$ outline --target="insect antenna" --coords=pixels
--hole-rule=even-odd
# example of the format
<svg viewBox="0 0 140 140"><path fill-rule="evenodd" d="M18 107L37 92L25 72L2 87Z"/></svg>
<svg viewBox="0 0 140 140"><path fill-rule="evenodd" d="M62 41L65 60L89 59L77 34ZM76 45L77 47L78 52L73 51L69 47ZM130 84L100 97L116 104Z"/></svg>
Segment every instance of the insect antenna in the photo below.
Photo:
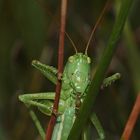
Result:
<svg viewBox="0 0 140 140"><path fill-rule="evenodd" d="M65 33L67 37L71 43L75 51L76 54L78 52L76 46L66 31Z"/></svg>
<svg viewBox="0 0 140 140"><path fill-rule="evenodd" d="M86 46L85 53L87 56L87 50L88 52L89 45L94 34L97 27L100 23L102 19L105 12L109 5L109 0L108 0L105 5L102 11L102 12L99 17L92 31L87 44Z"/></svg>

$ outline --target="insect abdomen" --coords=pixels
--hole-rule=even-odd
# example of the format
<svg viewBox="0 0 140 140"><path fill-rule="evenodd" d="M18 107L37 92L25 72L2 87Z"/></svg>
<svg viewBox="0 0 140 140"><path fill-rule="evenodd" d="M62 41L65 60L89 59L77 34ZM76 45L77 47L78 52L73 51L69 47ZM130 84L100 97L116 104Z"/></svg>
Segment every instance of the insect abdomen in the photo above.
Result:
<svg viewBox="0 0 140 140"><path fill-rule="evenodd" d="M67 140L69 134L72 127L73 123L75 119L75 109L71 107L70 107L66 109L64 113L65 114L60 115L57 119L56 125L55 125L52 137L52 140Z"/></svg>

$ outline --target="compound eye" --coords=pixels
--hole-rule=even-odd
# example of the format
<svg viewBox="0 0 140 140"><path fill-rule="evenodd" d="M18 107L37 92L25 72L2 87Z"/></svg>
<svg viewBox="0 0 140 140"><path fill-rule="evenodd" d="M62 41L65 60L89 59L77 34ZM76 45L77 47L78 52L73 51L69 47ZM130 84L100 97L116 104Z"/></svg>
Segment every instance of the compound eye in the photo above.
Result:
<svg viewBox="0 0 140 140"><path fill-rule="evenodd" d="M91 63L91 61L90 57L87 57L87 62L90 63Z"/></svg>
<svg viewBox="0 0 140 140"><path fill-rule="evenodd" d="M74 61L74 57L72 56L69 57L69 62L73 63L72 62Z"/></svg>

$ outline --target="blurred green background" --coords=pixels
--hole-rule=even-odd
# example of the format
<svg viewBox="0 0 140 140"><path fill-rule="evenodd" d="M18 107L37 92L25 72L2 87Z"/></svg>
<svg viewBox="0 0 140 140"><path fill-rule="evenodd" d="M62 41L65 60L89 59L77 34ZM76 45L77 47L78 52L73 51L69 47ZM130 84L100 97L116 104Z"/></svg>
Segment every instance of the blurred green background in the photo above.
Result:
<svg viewBox="0 0 140 140"><path fill-rule="evenodd" d="M0 140L29 140L40 139L32 121L29 116L27 108L18 100L18 95L20 94L45 91L54 91L55 87L30 65L33 59L37 59L44 63L57 67L57 56L59 35L60 19L60 11L61 1L51 0L0 0L0 57L1 61L0 72ZM129 16L130 22L128 23L132 27L127 28L118 43L118 48L106 75L110 75L116 72L120 72L122 76L120 80L115 83L111 87L107 88L100 92L96 101L95 109L103 125L107 135L107 140L119 140L138 92L140 93L140 24L140 20L139 16L140 8L140 0L135 0L134 2ZM90 33L98 18L105 4L106 0L86 0L88 1L80 0L72 0L68 2L67 20L66 29L67 32L75 43L77 47L78 51L84 52L86 44L90 35ZM105 15L95 34L88 51L88 54L92 59L93 72L94 71L98 63L112 30L116 14L115 10L116 6L115 1L111 1L109 10ZM75 53L71 44L67 38L65 40L65 52L64 57L66 62L69 56ZM132 136L132 140L140 140L140 118L137 122ZM48 118L36 110L37 113L45 129L47 126Z"/></svg>

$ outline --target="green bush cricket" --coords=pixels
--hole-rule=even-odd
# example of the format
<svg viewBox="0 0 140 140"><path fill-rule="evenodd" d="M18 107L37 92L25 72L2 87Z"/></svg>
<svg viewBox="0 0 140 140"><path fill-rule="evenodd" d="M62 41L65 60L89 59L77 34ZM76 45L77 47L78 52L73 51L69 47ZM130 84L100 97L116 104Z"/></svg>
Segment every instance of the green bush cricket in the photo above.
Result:
<svg viewBox="0 0 140 140"><path fill-rule="evenodd" d="M70 38L66 32L66 34L70 40L72 44L75 49L75 54L69 57L64 69L61 80L62 80L61 96L60 97L59 105L57 121L55 125L52 137L52 140L67 140L69 134L72 127L74 121L77 116L77 113L86 95L88 88L89 88L91 79L90 80L91 61L90 57L87 54L88 47L92 36L95 31L95 29L100 20L101 16L95 26L95 27L92 32L86 47L85 52L86 53L79 53L76 48L73 42ZM52 112L54 98L55 96L55 92L45 92L43 93L25 94L19 96L19 100L26 104L27 107L35 106L36 107L43 113L48 116L50 116ZM46 65L36 60L34 60L33 62L32 60L32 65L37 69L47 78L53 83L56 84L57 78L57 73L58 73L57 69L51 66ZM100 139L105 139L105 135L102 126L95 113L93 113L90 118L90 119L92 123L95 127L99 135ZM43 140L45 140L45 133L42 127L35 114L31 109L30 111L30 115L35 123L36 126ZM102 87L105 87L109 85L116 80L120 78L120 75L121 74L117 73L107 78L103 81Z"/></svg>
<svg viewBox="0 0 140 140"><path fill-rule="evenodd" d="M58 127L63 127L62 130L61 134L57 131L58 134L54 133L53 135L54 139L52 137L52 140L57 140L55 135L60 135L64 134L64 138L59 138L59 140L66 140L68 135L66 136L65 137L65 133L69 133L70 129L71 129L74 119L76 116L76 112L80 106L81 102L82 103L87 90L88 90L88 86L90 86L90 58L86 55L81 53L77 53L74 55L69 57L67 64L66 64L62 78L62 83L61 96L59 104L59 111L60 115L58 117L58 122L55 127L56 127L56 131L61 129ZM54 92L46 92L44 93L25 94L19 96L20 101L24 102L28 107L31 106L36 106L42 112L47 115L51 115L53 103L54 98L55 94ZM56 84L56 78L57 71L54 67L43 64L38 61L34 60L32 63L32 65L43 73L49 80L55 84ZM107 78L103 81L103 87L110 85L111 83L121 77L120 76L120 75L121 74L117 73ZM39 132L41 133L43 139L44 139L45 135L39 128ZM96 122L94 122L94 125L96 125ZM95 116L95 115L96 114L92 115ZM95 118L91 119L94 120L94 119Z"/></svg>

